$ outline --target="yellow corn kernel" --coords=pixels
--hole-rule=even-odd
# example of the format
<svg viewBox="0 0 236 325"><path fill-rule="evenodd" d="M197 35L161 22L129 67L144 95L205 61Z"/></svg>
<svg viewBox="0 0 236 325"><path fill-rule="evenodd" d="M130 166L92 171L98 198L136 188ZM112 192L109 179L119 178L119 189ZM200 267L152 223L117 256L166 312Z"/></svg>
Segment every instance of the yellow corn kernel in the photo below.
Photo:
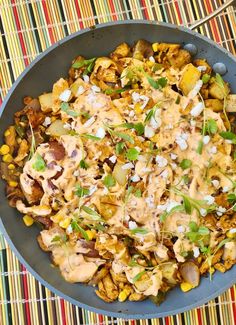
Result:
<svg viewBox="0 0 236 325"><path fill-rule="evenodd" d="M51 118L51 122L52 122L56 120L56 116L52 116Z"/></svg>
<svg viewBox="0 0 236 325"><path fill-rule="evenodd" d="M128 298L128 294L126 290L122 290L119 294L118 299L120 302L123 302Z"/></svg>
<svg viewBox="0 0 236 325"><path fill-rule="evenodd" d="M146 62L146 63L148 67L152 68L154 66L155 62L149 61Z"/></svg>
<svg viewBox="0 0 236 325"><path fill-rule="evenodd" d="M139 87L138 83L134 83L136 84L132 84L132 89L138 89Z"/></svg>
<svg viewBox="0 0 236 325"><path fill-rule="evenodd" d="M63 215L57 214L55 215L50 218L54 223L58 223L64 219Z"/></svg>
<svg viewBox="0 0 236 325"><path fill-rule="evenodd" d="M7 129L4 133L5 138L6 137L10 135L10 131Z"/></svg>
<svg viewBox="0 0 236 325"><path fill-rule="evenodd" d="M227 237L232 239L235 238L236 238L236 232L229 230L226 234Z"/></svg>
<svg viewBox="0 0 236 325"><path fill-rule="evenodd" d="M138 103L136 103L134 109L136 114L141 114L143 110L142 109L140 104Z"/></svg>
<svg viewBox="0 0 236 325"><path fill-rule="evenodd" d="M34 220L31 216L25 215L23 218L23 220L26 226L29 227L29 226L33 225L34 221Z"/></svg>
<svg viewBox="0 0 236 325"><path fill-rule="evenodd" d="M215 272L215 268L214 267L210 267L209 272L211 275Z"/></svg>
<svg viewBox="0 0 236 325"><path fill-rule="evenodd" d="M158 45L158 43L153 43L152 46L153 51L156 52L157 52L158 48L159 43Z"/></svg>
<svg viewBox="0 0 236 325"><path fill-rule="evenodd" d="M152 142L158 142L158 141L160 138L159 134L155 134L151 139Z"/></svg>
<svg viewBox="0 0 236 325"><path fill-rule="evenodd" d="M71 219L72 218L67 218L59 222L59 226L63 228L64 229L65 229L70 225Z"/></svg>
<svg viewBox="0 0 236 325"><path fill-rule="evenodd" d="M13 157L9 154L7 154L3 155L3 159L2 157L3 162L10 163L13 161Z"/></svg>
<svg viewBox="0 0 236 325"><path fill-rule="evenodd" d="M180 287L183 292L187 292L191 290L192 288L193 290L193 286L189 283L185 282L182 282L180 285Z"/></svg>
<svg viewBox="0 0 236 325"><path fill-rule="evenodd" d="M86 232L88 236L89 240L92 240L95 236L96 232L95 230L95 234L93 230L86 230Z"/></svg>
<svg viewBox="0 0 236 325"><path fill-rule="evenodd" d="M9 164L8 167L9 170L11 170L15 169L15 165L13 164Z"/></svg>
<svg viewBox="0 0 236 325"><path fill-rule="evenodd" d="M22 141L22 139L21 138L17 138L17 142L19 145Z"/></svg>
<svg viewBox="0 0 236 325"><path fill-rule="evenodd" d="M17 187L18 183L19 182L13 181L9 181L8 183L10 187Z"/></svg>
<svg viewBox="0 0 236 325"><path fill-rule="evenodd" d="M10 151L10 147L8 145L4 144L0 147L0 155L5 155L9 153Z"/></svg>

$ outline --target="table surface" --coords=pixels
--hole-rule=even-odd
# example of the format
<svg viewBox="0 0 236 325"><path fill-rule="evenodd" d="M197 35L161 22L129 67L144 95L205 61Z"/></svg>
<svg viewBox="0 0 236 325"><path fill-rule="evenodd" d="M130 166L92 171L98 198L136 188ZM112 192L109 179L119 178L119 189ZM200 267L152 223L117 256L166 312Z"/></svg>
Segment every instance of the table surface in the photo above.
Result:
<svg viewBox="0 0 236 325"><path fill-rule="evenodd" d="M17 0L0 0L0 104L6 95L13 82L30 62L53 43L74 32L92 25L112 21L128 19L146 19L169 22L179 25L187 25L206 15L225 2L221 0L108 0ZM49 324L127 324L135 325L142 324L167 324L231 325L236 324L236 286L232 287L223 294L215 299L200 307L184 313L159 319L130 321L112 318L96 314L77 307L58 297L43 286L21 265L0 233L0 324L30 324L34 325ZM236 51L236 17L234 7L230 7L211 22L199 28L198 31L217 42L235 55Z"/></svg>

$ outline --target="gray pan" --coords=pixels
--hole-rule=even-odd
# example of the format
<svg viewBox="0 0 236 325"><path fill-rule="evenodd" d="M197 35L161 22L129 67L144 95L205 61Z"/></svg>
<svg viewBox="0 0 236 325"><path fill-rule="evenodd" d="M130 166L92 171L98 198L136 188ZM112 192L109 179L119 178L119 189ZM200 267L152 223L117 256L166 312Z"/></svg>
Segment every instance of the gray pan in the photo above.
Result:
<svg viewBox="0 0 236 325"><path fill-rule="evenodd" d="M206 58L211 65L217 62L224 62L228 71L223 78L231 84L232 93L236 93L236 60L232 55L209 39L187 29L164 23L137 20L139 21L125 21L100 25L93 29L86 29L70 36L52 46L35 60L22 74L14 84L3 103L0 121L0 136L1 140L5 128L13 122L13 113L22 108L22 98L27 95L36 96L46 91L50 91L53 83L62 76L66 76L73 58L80 54L89 58L108 54L119 44L124 41L130 44L141 38L154 42L172 42L184 44L189 43L194 43L198 49L197 57ZM60 296L74 304L95 312L117 317L136 319L161 317L182 312L201 305L220 294L236 282L236 266L225 274L215 273L211 282L208 278L202 278L200 286L187 293L183 293L178 287L169 293L165 302L158 307L149 301L116 303L108 304L99 299L94 292L94 288L84 285L67 283L61 276L57 269L50 266L49 256L40 249L35 238L39 231L36 227L26 228L23 223L19 213L8 205L4 190L5 184L1 180L0 185L0 228L16 255L37 280Z"/></svg>

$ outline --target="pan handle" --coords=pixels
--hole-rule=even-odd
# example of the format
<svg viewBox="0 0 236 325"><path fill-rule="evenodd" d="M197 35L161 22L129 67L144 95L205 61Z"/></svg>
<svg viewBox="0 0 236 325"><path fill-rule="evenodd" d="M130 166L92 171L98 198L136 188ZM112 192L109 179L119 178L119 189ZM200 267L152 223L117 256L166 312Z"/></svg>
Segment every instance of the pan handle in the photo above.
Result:
<svg viewBox="0 0 236 325"><path fill-rule="evenodd" d="M227 0L227 1L214 11L208 15L206 17L202 18L191 25L187 27L192 30L198 27L207 22L216 16L220 13L225 9L231 5L235 4L236 1L234 0Z"/></svg>

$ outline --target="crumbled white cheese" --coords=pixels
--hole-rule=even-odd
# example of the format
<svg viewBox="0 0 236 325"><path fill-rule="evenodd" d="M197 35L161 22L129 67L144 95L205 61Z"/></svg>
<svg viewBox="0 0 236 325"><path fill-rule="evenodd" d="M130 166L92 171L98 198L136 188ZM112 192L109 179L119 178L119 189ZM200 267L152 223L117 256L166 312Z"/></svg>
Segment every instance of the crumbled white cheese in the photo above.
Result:
<svg viewBox="0 0 236 325"><path fill-rule="evenodd" d="M225 142L229 144L232 144L233 143L232 140L226 139L225 138Z"/></svg>
<svg viewBox="0 0 236 325"><path fill-rule="evenodd" d="M178 156L176 154L172 153L170 153L170 157L172 160L176 160Z"/></svg>
<svg viewBox="0 0 236 325"><path fill-rule="evenodd" d="M130 231L131 230L132 230L137 228L137 223L134 221L129 221L128 223Z"/></svg>
<svg viewBox="0 0 236 325"><path fill-rule="evenodd" d="M176 135L176 139L175 142L177 143L181 150L182 151L186 150L188 147L188 145L184 136L183 135L185 134L180 134L182 135Z"/></svg>
<svg viewBox="0 0 236 325"><path fill-rule="evenodd" d="M93 116L87 120L83 125L85 128L90 127L95 121L96 120L94 116Z"/></svg>
<svg viewBox="0 0 236 325"><path fill-rule="evenodd" d="M232 234L236 233L236 228L233 228L229 230L229 233Z"/></svg>
<svg viewBox="0 0 236 325"><path fill-rule="evenodd" d="M181 204L177 203L179 202L174 201L170 201L166 206L166 210L168 213L175 207Z"/></svg>
<svg viewBox="0 0 236 325"><path fill-rule="evenodd" d="M96 185L92 185L89 189L89 195L91 195L97 190L97 186Z"/></svg>
<svg viewBox="0 0 236 325"><path fill-rule="evenodd" d="M100 127L100 129L99 127L96 133L96 137L101 138L99 139L103 139L105 137L106 133L104 128Z"/></svg>
<svg viewBox="0 0 236 325"><path fill-rule="evenodd" d="M155 159L158 166L159 167L161 168L167 166L168 162L169 161L165 158L159 155L158 156L157 154Z"/></svg>
<svg viewBox="0 0 236 325"><path fill-rule="evenodd" d="M131 96L132 96L133 103L134 102L138 102L140 100L140 96L139 93L138 93L134 91Z"/></svg>
<svg viewBox="0 0 236 325"><path fill-rule="evenodd" d="M216 180L212 180L211 182L214 187L217 188L219 187L220 183L219 181L215 179Z"/></svg>
<svg viewBox="0 0 236 325"><path fill-rule="evenodd" d="M94 84L91 88L92 91L95 92L100 92L101 91L100 87L99 87L95 85Z"/></svg>
<svg viewBox="0 0 236 325"><path fill-rule="evenodd" d="M89 83L89 79L90 80L88 75L84 75L83 78L84 82Z"/></svg>
<svg viewBox="0 0 236 325"><path fill-rule="evenodd" d="M116 162L117 158L114 154L113 156L109 157L109 160L114 164Z"/></svg>
<svg viewBox="0 0 236 325"><path fill-rule="evenodd" d="M203 142L206 146L208 144L210 140L210 136L208 135L207 135L203 137Z"/></svg>
<svg viewBox="0 0 236 325"><path fill-rule="evenodd" d="M78 88L76 95L77 97L85 92L85 90L83 86L81 84Z"/></svg>
<svg viewBox="0 0 236 325"><path fill-rule="evenodd" d="M172 163L170 164L173 170L176 170L177 166L177 164L176 163Z"/></svg>
<svg viewBox="0 0 236 325"><path fill-rule="evenodd" d="M134 168L134 165L130 162L125 164L121 167L123 170L126 170Z"/></svg>
<svg viewBox="0 0 236 325"><path fill-rule="evenodd" d="M204 106L202 102L199 102L198 104L191 109L190 114L195 117L199 116L202 112L204 108Z"/></svg>
<svg viewBox="0 0 236 325"><path fill-rule="evenodd" d="M183 226L178 226L177 228L177 232L180 233L184 233L185 231L185 227Z"/></svg>
<svg viewBox="0 0 236 325"><path fill-rule="evenodd" d="M146 124L144 131L144 133L145 137L150 138L154 136L155 134L155 130L151 127L147 125Z"/></svg>
<svg viewBox="0 0 236 325"><path fill-rule="evenodd" d="M153 118L155 117L151 117L150 122L150 126L155 130L161 126L162 122L162 121L159 117Z"/></svg>
<svg viewBox="0 0 236 325"><path fill-rule="evenodd" d="M62 170L62 167L58 165L54 165L53 168L55 170L59 172Z"/></svg>
<svg viewBox="0 0 236 325"><path fill-rule="evenodd" d="M224 186L222 190L223 193L225 193L229 191L231 189L227 186Z"/></svg>
<svg viewBox="0 0 236 325"><path fill-rule="evenodd" d="M197 69L201 72L203 72L207 70L207 67L205 66L198 66Z"/></svg>
<svg viewBox="0 0 236 325"><path fill-rule="evenodd" d="M200 253L200 251L198 247L194 247L193 250L193 254L195 258L199 257Z"/></svg>
<svg viewBox="0 0 236 325"><path fill-rule="evenodd" d="M134 110L131 110L129 113L129 117L134 117L135 113Z"/></svg>
<svg viewBox="0 0 236 325"><path fill-rule="evenodd" d="M203 84L202 80L198 80L195 85L193 89L189 92L188 97L189 99L193 99L199 92Z"/></svg>
<svg viewBox="0 0 236 325"><path fill-rule="evenodd" d="M150 196L146 198L145 201L151 209L152 208L154 207L154 197L152 196Z"/></svg>
<svg viewBox="0 0 236 325"><path fill-rule="evenodd" d="M149 62L150 61L154 63L155 61L154 57L152 56L150 56L149 58Z"/></svg>
<svg viewBox="0 0 236 325"><path fill-rule="evenodd" d="M200 208L200 213L202 217L203 215L203 217L207 215L207 210L203 208Z"/></svg>
<svg viewBox="0 0 236 325"><path fill-rule="evenodd" d="M47 127L47 126L51 124L51 118L47 116L44 121L43 124L43 126Z"/></svg>
<svg viewBox="0 0 236 325"><path fill-rule="evenodd" d="M196 121L194 120L190 120L190 125L194 127L196 126Z"/></svg>
<svg viewBox="0 0 236 325"><path fill-rule="evenodd" d="M64 90L61 94L60 93L59 99L64 102L68 102L70 98L71 94L71 90L69 89Z"/></svg>
<svg viewBox="0 0 236 325"><path fill-rule="evenodd" d="M143 167L141 170L141 172L147 173L145 172L151 172L152 170L152 169L147 167Z"/></svg>
<svg viewBox="0 0 236 325"><path fill-rule="evenodd" d="M209 195L205 195L203 198L206 202L208 205L212 205L215 201L215 198L213 196Z"/></svg>
<svg viewBox="0 0 236 325"><path fill-rule="evenodd" d="M73 231L71 224L66 228L66 233L69 234L71 234Z"/></svg>
<svg viewBox="0 0 236 325"><path fill-rule="evenodd" d="M218 216L222 216L225 211L226 213L226 208L225 208L221 206L218 207L216 212Z"/></svg>
<svg viewBox="0 0 236 325"><path fill-rule="evenodd" d="M65 124L64 122L63 128L69 130L71 129L71 124L70 124L66 122Z"/></svg>
<svg viewBox="0 0 236 325"><path fill-rule="evenodd" d="M132 182L139 182L140 181L140 177L139 176L135 174L136 175L134 175L130 178Z"/></svg>
<svg viewBox="0 0 236 325"><path fill-rule="evenodd" d="M214 154L218 153L217 152L217 150L216 146L212 146L209 150L209 153Z"/></svg>
<svg viewBox="0 0 236 325"><path fill-rule="evenodd" d="M140 98L143 102L144 103L140 106L142 110L143 109L146 107L146 106L149 100L149 97L145 96L146 95L141 95Z"/></svg>

